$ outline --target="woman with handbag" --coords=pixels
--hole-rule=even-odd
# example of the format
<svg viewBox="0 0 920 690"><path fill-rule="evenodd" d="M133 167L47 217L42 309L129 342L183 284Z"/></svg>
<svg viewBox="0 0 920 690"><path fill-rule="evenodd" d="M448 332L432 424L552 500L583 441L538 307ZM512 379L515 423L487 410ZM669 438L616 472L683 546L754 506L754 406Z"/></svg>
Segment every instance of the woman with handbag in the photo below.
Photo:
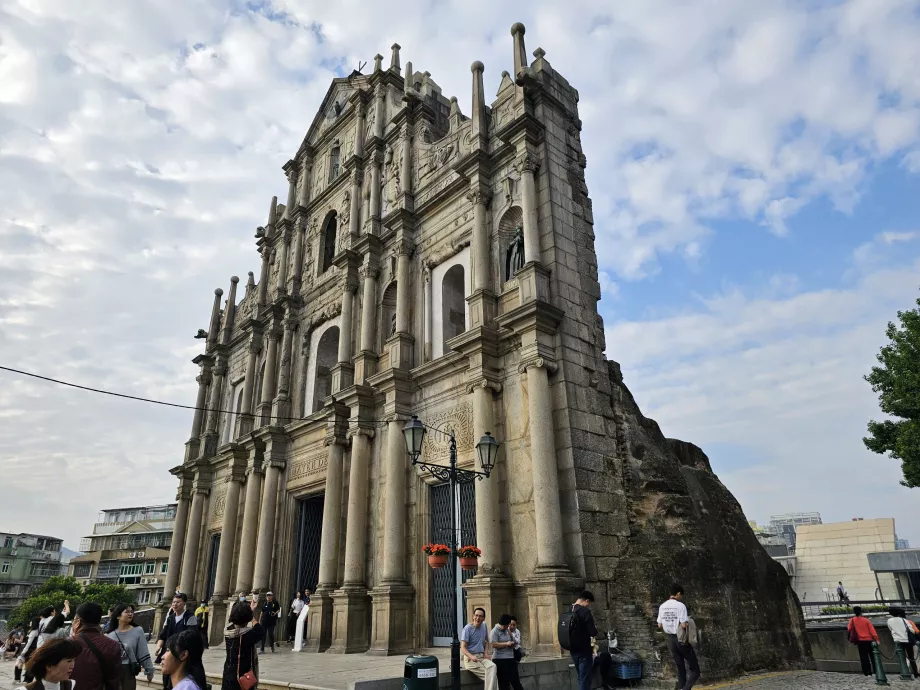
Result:
<svg viewBox="0 0 920 690"><path fill-rule="evenodd" d="M854 605L853 610L854 616L849 621L847 627L849 641L857 646L859 654L862 672L866 676L871 676L874 672L872 657L872 642L878 642L879 638L874 625L866 618L862 616L862 608Z"/></svg>
<svg viewBox="0 0 920 690"><path fill-rule="evenodd" d="M259 623L254 622L254 614L260 604L254 595L251 603L238 602L234 604L229 617L230 624L225 631L226 657L222 678L222 690L253 690L258 682L258 657L255 646L263 639L265 632Z"/></svg>
<svg viewBox="0 0 920 690"><path fill-rule="evenodd" d="M145 634L142 628L135 625L134 620L134 607L129 604L118 604L113 609L108 627L110 631L106 636L119 643L122 656L122 673L121 686L122 690L136 690L136 675L143 669L149 683L154 678L154 667L149 653L149 649Z"/></svg>
<svg viewBox="0 0 920 690"><path fill-rule="evenodd" d="M168 675L171 681L171 687L175 690L204 690L208 687L206 675L203 667L202 658L204 648L203 641L199 632L196 628L188 628L170 637L165 643L161 666L164 675Z"/></svg>
<svg viewBox="0 0 920 690"><path fill-rule="evenodd" d="M914 647L920 639L916 625L906 617L905 609L892 607L888 613L892 617L888 619L887 624L894 642L903 649L908 660L914 678L920 677L914 655Z"/></svg>

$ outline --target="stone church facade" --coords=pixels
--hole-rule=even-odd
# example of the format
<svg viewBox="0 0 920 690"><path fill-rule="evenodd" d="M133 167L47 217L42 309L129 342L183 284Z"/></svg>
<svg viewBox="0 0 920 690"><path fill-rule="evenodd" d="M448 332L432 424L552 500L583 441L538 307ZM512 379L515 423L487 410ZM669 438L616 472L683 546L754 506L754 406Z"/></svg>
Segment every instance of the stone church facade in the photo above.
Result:
<svg viewBox="0 0 920 690"><path fill-rule="evenodd" d="M472 113L464 116L427 73L400 64L400 47L394 44L388 68L378 54L372 72L334 80L298 152L283 166L289 183L285 205L273 198L267 223L255 232L262 265L241 290L232 277L227 301L217 289L202 354L195 416L183 463L171 470L179 482L177 517L164 593L168 599L177 586L194 600L210 600L215 643L236 592L276 592L284 605L298 588L313 588L307 648L316 652L399 654L450 641L451 594L448 573L429 569L420 548L429 541L446 541L452 527L484 552L474 575L464 575L465 613L481 604L493 621L503 612L517 613L533 655L555 655L557 614L583 586L596 591L599 627L615 629L649 659L662 642L654 636L654 605L672 578L699 585L699 617L716 616L731 582L741 602L769 596L783 612L737 626L737 643L745 640L749 626L784 636L784 650L755 654L760 643L729 647L719 663L727 669L795 664L805 653L801 620L785 575L759 548L735 501L713 475L701 450L665 438L635 407L615 364L606 361L591 202L585 182L577 92L550 64L541 48L527 61L522 24L512 26L513 73L503 72L494 102L487 104L483 64L472 64ZM412 414L432 428L455 431L460 467L476 468L475 442L487 431L503 444L492 477L461 488L458 525L450 525L447 487L411 466L401 431ZM736 549L722 564L699 535L701 506ZM420 459L447 463L448 440L429 432ZM695 554L709 565L712 580L689 557Z"/></svg>

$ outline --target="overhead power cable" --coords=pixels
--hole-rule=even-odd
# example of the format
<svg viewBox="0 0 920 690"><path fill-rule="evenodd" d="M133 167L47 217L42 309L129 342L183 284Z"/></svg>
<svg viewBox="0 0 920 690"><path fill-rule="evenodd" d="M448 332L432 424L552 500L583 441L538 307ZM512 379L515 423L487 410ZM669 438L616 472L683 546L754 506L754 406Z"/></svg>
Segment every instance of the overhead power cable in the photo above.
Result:
<svg viewBox="0 0 920 690"><path fill-rule="evenodd" d="M238 412L217 408L199 407L192 405L186 405L126 394L78 384L9 367L0 366L0 370L48 382L89 392L174 408L206 412L216 412L222 414L238 414ZM307 417L273 417L274 420L299 421ZM383 420L359 420L375 424L388 424Z"/></svg>

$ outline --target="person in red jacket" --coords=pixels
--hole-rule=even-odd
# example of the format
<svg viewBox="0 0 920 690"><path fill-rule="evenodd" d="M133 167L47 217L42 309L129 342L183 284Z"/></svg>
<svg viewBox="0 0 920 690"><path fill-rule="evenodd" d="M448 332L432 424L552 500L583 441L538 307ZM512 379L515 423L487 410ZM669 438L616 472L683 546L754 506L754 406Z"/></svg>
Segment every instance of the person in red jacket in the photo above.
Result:
<svg viewBox="0 0 920 690"><path fill-rule="evenodd" d="M879 638L873 623L863 616L861 607L857 606L853 608L854 617L849 620L847 628L851 642L855 638L859 653L862 671L865 676L870 676L874 674L872 659L872 641L878 642Z"/></svg>

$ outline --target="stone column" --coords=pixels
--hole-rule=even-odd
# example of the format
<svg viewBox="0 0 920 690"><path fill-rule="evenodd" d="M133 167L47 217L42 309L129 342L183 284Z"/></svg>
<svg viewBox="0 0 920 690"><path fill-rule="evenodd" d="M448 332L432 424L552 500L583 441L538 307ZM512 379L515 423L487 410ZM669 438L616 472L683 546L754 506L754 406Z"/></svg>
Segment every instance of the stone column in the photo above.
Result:
<svg viewBox="0 0 920 690"><path fill-rule="evenodd" d="M222 407L222 400L224 383L228 369L226 354L218 354L217 363L214 369L208 404L207 419L203 436L204 441L202 457L211 457L216 453L218 434L217 428Z"/></svg>
<svg viewBox="0 0 920 690"><path fill-rule="evenodd" d="M472 292L479 290L491 290L490 249L490 236L487 218L487 205L490 200L490 195L487 189L477 186L467 196L473 205L474 221L471 240L472 278L471 282Z"/></svg>
<svg viewBox="0 0 920 690"><path fill-rule="evenodd" d="M180 488L177 497L177 510L168 559L167 571L164 584L163 599L171 601L179 580L181 570L183 549L188 524L189 510L189 499L187 491L180 482Z"/></svg>
<svg viewBox="0 0 920 690"><path fill-rule="evenodd" d="M363 652L367 650L368 594L365 581L365 573L367 549L367 513L368 475L371 451L371 440L374 434L372 429L356 428L349 431L352 438L351 464L349 478L344 577L342 587L333 593L334 607L334 624L332 645L328 651L334 653L346 653Z"/></svg>
<svg viewBox="0 0 920 690"><path fill-rule="evenodd" d="M275 534L275 513L277 501L278 487L282 468L273 461L265 470L265 476L262 494L261 515L259 521L260 528L258 533L253 580L253 587L255 591L263 592L269 589L270 582L272 553Z"/></svg>
<svg viewBox="0 0 920 690"><path fill-rule="evenodd" d="M424 289L424 316L423 320L424 340L424 347L423 360L427 362L432 360L432 291L431 270L426 266L423 271Z"/></svg>
<svg viewBox="0 0 920 690"><path fill-rule="evenodd" d="M299 171L297 161L290 160L285 167L285 171L289 184L289 188L284 215L284 220L292 220L294 216L294 212L297 198L297 187L299 176Z"/></svg>
<svg viewBox="0 0 920 690"><path fill-rule="evenodd" d="M397 270L397 294L396 327L396 333L409 333L409 317L411 297L410 285L411 281L410 272L410 254L411 248L405 243L401 243L398 249Z"/></svg>
<svg viewBox="0 0 920 690"><path fill-rule="evenodd" d="M308 637L307 650L313 652L322 652L330 647L332 640L333 614L333 602L332 595L338 586L338 575L344 470L344 454L347 441L339 436L328 440L329 448L329 458L326 476L321 537L319 577L316 589L311 600L311 609L308 621Z"/></svg>
<svg viewBox="0 0 920 690"><path fill-rule="evenodd" d="M371 352L375 350L375 326L377 287L377 277L379 273L379 268L376 264L369 261L362 269L364 279L360 346L361 351Z"/></svg>
<svg viewBox="0 0 920 690"><path fill-rule="evenodd" d="M552 399L548 381L548 368L556 366L541 358L536 358L520 366L527 373L530 441L535 518L537 559L538 567L549 568L567 568L562 540L559 484L552 413Z"/></svg>
<svg viewBox="0 0 920 690"><path fill-rule="evenodd" d="M311 189L313 162L312 156L308 153L303 156L300 167L301 171L301 181L298 198L298 202L299 206L304 207L308 206L311 196Z"/></svg>
<svg viewBox="0 0 920 690"><path fill-rule="evenodd" d="M478 545L482 550L479 571L483 573L501 571L503 564L499 501L499 487L497 473L493 472L490 477L475 483L476 497L476 530ZM484 379L472 386L473 410L473 435L475 443L487 432L494 432L494 422L492 392L500 386Z"/></svg>
<svg viewBox="0 0 920 690"><path fill-rule="evenodd" d="M488 133L487 115L484 88L483 78L484 68L483 62L476 61L471 64L472 80L472 106L471 127L473 148L483 148L487 141Z"/></svg>
<svg viewBox="0 0 920 690"><path fill-rule="evenodd" d="M297 323L291 314L289 309L288 317L284 321L284 329L281 350L281 356L280 369L276 396L273 401L272 416L275 425L283 426L291 422L290 387L293 338Z"/></svg>
<svg viewBox="0 0 920 690"><path fill-rule="evenodd" d="M306 231L306 226L303 220L300 220L294 228L294 235L295 239L293 252L294 258L293 285L292 292L293 296L297 294L302 283L304 256L304 238Z"/></svg>
<svg viewBox="0 0 920 690"><path fill-rule="evenodd" d="M276 297L287 292L288 270L290 259L291 243L293 228L290 221L283 226L284 230L282 235L279 240L281 247L280 264L278 268L278 281L276 285Z"/></svg>
<svg viewBox="0 0 920 690"><path fill-rule="evenodd" d="M360 172L356 170L353 174L350 198L349 225L349 232L352 238L357 237L360 233L360 224L361 206L360 201L362 177Z"/></svg>
<svg viewBox="0 0 920 690"><path fill-rule="evenodd" d="M211 373L212 359L208 357L197 357L201 373L196 379L198 383L198 390L196 398L195 408L190 436L191 439L196 439L201 435L207 397L208 389L212 379Z"/></svg>
<svg viewBox="0 0 920 690"><path fill-rule="evenodd" d="M516 78L519 73L524 69L528 67L524 38L525 28L523 24L518 22L512 25L511 32L513 39L514 77Z"/></svg>
<svg viewBox="0 0 920 690"><path fill-rule="evenodd" d="M191 506L183 556L182 560L183 566L180 581L180 590L188 595L190 599L194 599L195 578L199 563L198 557L201 538L201 532L204 502L207 490L202 487L196 486L193 491Z"/></svg>
<svg viewBox="0 0 920 690"><path fill-rule="evenodd" d="M273 197L270 211L268 224L265 230L265 235L263 239L261 248L262 260L259 284L258 303L259 308L257 312L261 312L268 304L268 290L269 264L271 253L271 248L270 243L275 233L275 227L277 207L277 197Z"/></svg>
<svg viewBox="0 0 920 690"><path fill-rule="evenodd" d="M387 436L386 459L385 513L382 578L384 582L405 582L405 540L407 517L406 512L407 456L405 442L402 432L403 421L396 418L388 422Z"/></svg>
<svg viewBox="0 0 920 690"><path fill-rule="evenodd" d="M374 136L383 140L385 129L385 88L382 84L378 84L375 88L374 95L374 106L375 110L374 129Z"/></svg>
<svg viewBox="0 0 920 690"><path fill-rule="evenodd" d="M247 593L252 590L256 541L259 517L259 504L262 483L261 464L256 465L256 449L253 449L250 464L247 470L247 476L238 565L237 570L236 591Z"/></svg>
<svg viewBox="0 0 920 690"><path fill-rule="evenodd" d="M354 151L356 156L363 156L364 150L364 137L366 125L366 115L367 111L366 106L363 100L359 100L356 109L356 125Z"/></svg>
<svg viewBox="0 0 920 690"><path fill-rule="evenodd" d="M256 339L256 335L252 334L248 347L247 365L244 382L243 397L241 408L238 416L237 427L235 434L235 438L250 432L253 427L253 418L252 413L256 360L260 348L260 344Z"/></svg>
<svg viewBox="0 0 920 690"><path fill-rule="evenodd" d="M534 176L538 167L537 159L531 153L526 153L516 164L521 177L524 247L524 257L525 263L534 262L540 262L541 258L540 243L540 235L538 222L537 205Z"/></svg>
<svg viewBox="0 0 920 690"><path fill-rule="evenodd" d="M370 199L370 220L379 220L381 215L381 166L375 155L371 164Z"/></svg>
<svg viewBox="0 0 920 690"><path fill-rule="evenodd" d="M220 544L219 543L217 569L215 579L214 599L227 599L230 595L230 580L233 554L236 541L236 531L238 516L240 495L244 476L232 474L229 479L225 501Z"/></svg>
<svg viewBox="0 0 920 690"><path fill-rule="evenodd" d="M352 362L353 355L352 338L354 302L357 285L346 277L344 282L340 323L340 334L338 346L338 361L333 369L332 378L332 392L336 393L350 387L354 380L354 366Z"/></svg>
<svg viewBox="0 0 920 690"><path fill-rule="evenodd" d="M260 422L262 426L273 423L271 417L272 401L274 397L278 355L278 344L280 335L276 330L271 330L267 333L268 343L268 350L266 358L264 374L262 384L262 390L261 403L259 407L259 412Z"/></svg>

